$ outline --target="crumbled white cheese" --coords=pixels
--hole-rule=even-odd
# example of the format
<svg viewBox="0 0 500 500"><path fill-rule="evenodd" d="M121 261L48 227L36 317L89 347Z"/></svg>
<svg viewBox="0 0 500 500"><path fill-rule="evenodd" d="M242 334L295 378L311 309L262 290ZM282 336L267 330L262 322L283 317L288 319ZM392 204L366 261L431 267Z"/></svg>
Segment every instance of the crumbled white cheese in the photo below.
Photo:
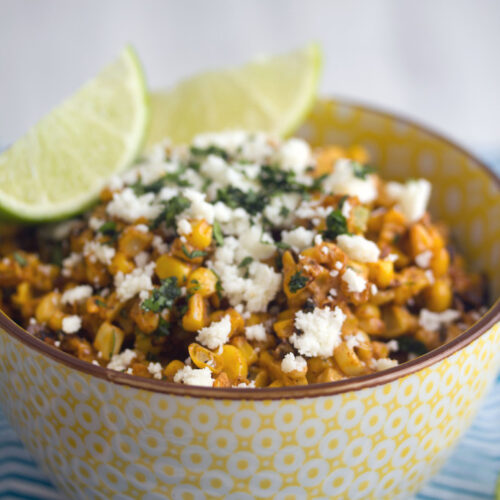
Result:
<svg viewBox="0 0 500 500"><path fill-rule="evenodd" d="M381 251L375 243L359 235L352 235L342 234L337 237L337 244L348 256L354 260L365 263L372 262L376 262L378 259Z"/></svg>
<svg viewBox="0 0 500 500"><path fill-rule="evenodd" d="M432 252L429 250L425 250L427 251L422 252L415 257L415 261L418 266L425 269L429 267L433 256Z"/></svg>
<svg viewBox="0 0 500 500"><path fill-rule="evenodd" d="M84 244L83 253L92 263L97 261L105 265L110 265L112 260L116 253L115 248L108 245L105 245L95 241L89 241Z"/></svg>
<svg viewBox="0 0 500 500"><path fill-rule="evenodd" d="M162 367L161 363L157 362L150 362L147 368L148 372L152 375L153 375L153 378L160 380L162 379Z"/></svg>
<svg viewBox="0 0 500 500"><path fill-rule="evenodd" d="M362 292L366 289L367 283L366 279L362 276L357 273L352 269L348 267L342 276L342 280L347 283L349 292L358 293Z"/></svg>
<svg viewBox="0 0 500 500"><path fill-rule="evenodd" d="M214 206L211 204L205 201L207 196L205 193L202 193L193 189L188 188L184 190L183 195L185 197L190 201L190 206L179 216L191 219L205 219L209 224L213 224L214 218Z"/></svg>
<svg viewBox="0 0 500 500"><path fill-rule="evenodd" d="M300 174L304 173L307 167L312 164L311 151L309 144L304 140L296 138L291 138L282 144L277 153L277 160L282 169L295 172L296 174Z"/></svg>
<svg viewBox="0 0 500 500"><path fill-rule="evenodd" d="M345 339L347 347L351 349L351 350L355 348L355 347L359 347L365 340L364 336L358 332L354 335L350 335Z"/></svg>
<svg viewBox="0 0 500 500"><path fill-rule="evenodd" d="M247 231L240 236L239 240L240 252L244 251L255 260L265 260L273 256L276 252L276 248L274 245L274 241L269 233L263 232L262 226L254 225Z"/></svg>
<svg viewBox="0 0 500 500"><path fill-rule="evenodd" d="M366 175L365 179L358 178L354 174L353 163L351 160L343 158L338 160L335 164L333 172L325 180L323 184L324 191L327 193L341 194L353 196L357 196L362 203L371 203L377 196L377 186L373 175Z"/></svg>
<svg viewBox="0 0 500 500"><path fill-rule="evenodd" d="M143 251L139 253L134 257L134 261L137 267L142 268L146 266L150 259L150 256L148 252Z"/></svg>
<svg viewBox="0 0 500 500"><path fill-rule="evenodd" d="M435 282L435 278L433 273L430 269L426 269L428 270L425 270L425 275L427 278L430 284L432 284Z"/></svg>
<svg viewBox="0 0 500 500"><path fill-rule="evenodd" d="M93 288L89 285L80 285L67 290L62 294L61 299L62 304L73 304L84 300L93 295Z"/></svg>
<svg viewBox="0 0 500 500"><path fill-rule="evenodd" d="M80 330L80 329L82 325L82 321L80 317L76 315L71 315L63 318L62 323L62 329L64 333L71 334L75 333Z"/></svg>
<svg viewBox="0 0 500 500"><path fill-rule="evenodd" d="M231 236L225 238L224 245L216 248L213 261L207 263L217 274L220 278L223 290L223 296L227 297L233 307L239 304L244 304L247 311L252 312L265 312L269 303L274 298L280 289L282 277L280 273L275 272L273 268L263 263L254 260L246 269L238 267L248 253L243 251L237 239Z"/></svg>
<svg viewBox="0 0 500 500"><path fill-rule="evenodd" d="M386 260L393 263L397 261L399 257L397 254L392 253L388 255L387 256L385 259Z"/></svg>
<svg viewBox="0 0 500 500"><path fill-rule="evenodd" d="M130 299L140 292L152 290L153 286L151 278L155 267L155 262L151 262L143 268L136 268L131 273L125 274L120 271L114 276L114 283L118 297L122 302Z"/></svg>
<svg viewBox="0 0 500 500"><path fill-rule="evenodd" d="M225 344L229 338L231 330L231 319L229 315L225 315L220 321L211 323L210 325L199 330L196 339L199 342L210 349L214 350Z"/></svg>
<svg viewBox="0 0 500 500"><path fill-rule="evenodd" d="M122 219L127 222L132 223L136 220L143 217L147 219L153 219L158 216L162 208L160 205L154 203L155 197L155 193L147 193L137 197L131 188L125 188L123 191L114 193L113 198L108 204L106 210L109 215Z"/></svg>
<svg viewBox="0 0 500 500"><path fill-rule="evenodd" d="M392 359L388 358L383 358L379 359L373 360L372 367L373 368L378 371L381 371L397 366L398 364L397 360Z"/></svg>
<svg viewBox="0 0 500 500"><path fill-rule="evenodd" d="M409 180L406 184L394 182L387 183L386 190L389 197L397 203L396 207L401 211L410 222L418 221L425 213L431 192L431 183L425 179Z"/></svg>
<svg viewBox="0 0 500 500"><path fill-rule="evenodd" d="M90 217L88 221L88 224L90 228L94 231L98 231L105 222L104 220L96 217Z"/></svg>
<svg viewBox="0 0 500 500"><path fill-rule="evenodd" d="M253 325L245 327L245 335L248 340L255 341L265 341L266 339L266 330L264 325L262 324L255 324L257 325Z"/></svg>
<svg viewBox="0 0 500 500"><path fill-rule="evenodd" d="M281 363L281 368L284 373L289 373L295 371L301 372L305 372L307 368L307 363L305 359L301 356L296 356L292 353L287 353L284 357Z"/></svg>
<svg viewBox="0 0 500 500"><path fill-rule="evenodd" d="M314 245L321 245L323 242L323 238L321 234L316 234L314 237Z"/></svg>
<svg viewBox="0 0 500 500"><path fill-rule="evenodd" d="M344 217L347 218L350 216L351 211L352 207L348 200L345 200L342 206L341 212Z"/></svg>
<svg viewBox="0 0 500 500"><path fill-rule="evenodd" d="M332 297L336 297L337 295L337 290L333 288L329 290L328 294ZM336 270L335 272L338 274L338 273Z"/></svg>
<svg viewBox="0 0 500 500"><path fill-rule="evenodd" d="M334 348L338 346L341 342L341 329L346 317L344 313L338 306L333 311L329 308L320 309L316 308L311 312L300 311L295 314L294 326L303 333L294 333L290 336L289 340L301 355L311 357L317 356L328 357L332 355Z"/></svg>
<svg viewBox="0 0 500 500"><path fill-rule="evenodd" d="M124 186L124 183L121 177L117 175L110 177L107 186L111 191L117 191L121 190Z"/></svg>
<svg viewBox="0 0 500 500"><path fill-rule="evenodd" d="M138 224L135 226L136 230L137 230L144 233L147 233L149 230L148 226L144 224Z"/></svg>
<svg viewBox="0 0 500 500"><path fill-rule="evenodd" d="M336 261L334 265L334 266L337 270L341 270L343 267L343 263L340 261Z"/></svg>
<svg viewBox="0 0 500 500"><path fill-rule="evenodd" d="M182 218L177 221L177 233L180 235L188 235L192 233L192 228L190 223L187 219L183 218Z"/></svg>
<svg viewBox="0 0 500 500"><path fill-rule="evenodd" d="M393 352L397 352L399 349L399 344L397 340L390 340L390 341L386 343L386 345L389 351Z"/></svg>
<svg viewBox="0 0 500 500"><path fill-rule="evenodd" d="M294 251L298 253L312 246L314 236L316 235L315 231L309 230L301 226L300 226L290 231L283 230L281 234L282 242L283 242L291 246Z"/></svg>
<svg viewBox="0 0 500 500"><path fill-rule="evenodd" d="M269 203L265 208L263 213L268 220L276 227L291 227L293 224L295 210L301 201L300 195L296 193L286 193L279 196L272 197Z"/></svg>
<svg viewBox="0 0 500 500"><path fill-rule="evenodd" d="M371 293L373 296L377 294L378 292L378 288L373 282L370 286L370 289Z"/></svg>
<svg viewBox="0 0 500 500"><path fill-rule="evenodd" d="M156 235L153 237L152 244L153 248L160 254L165 254L168 250L168 246L163 240L160 236Z"/></svg>
<svg viewBox="0 0 500 500"><path fill-rule="evenodd" d="M63 276L68 277L72 274L71 273L72 268L83 260L83 258L81 254L75 253L73 252L67 257L62 261L62 268L63 266L62 272Z"/></svg>
<svg viewBox="0 0 500 500"><path fill-rule="evenodd" d="M460 316L460 312L456 310L449 309L439 313L433 312L428 310L424 308L420 311L419 320L419 325L427 330L432 331L439 331L442 326L446 326L452 323L457 320Z"/></svg>
<svg viewBox="0 0 500 500"><path fill-rule="evenodd" d="M128 368L132 361L137 357L137 353L133 350L127 349L121 353L113 355L110 361L107 365L107 368L117 371L123 371Z"/></svg>
<svg viewBox="0 0 500 500"><path fill-rule="evenodd" d="M209 387L213 386L213 382L210 369L207 367L200 369L194 369L190 366L185 366L176 373L174 377L174 382L179 383L183 383L187 385L204 386Z"/></svg>
<svg viewBox="0 0 500 500"><path fill-rule="evenodd" d="M251 380L248 384L244 382L239 383L236 387L239 388L255 388L255 380Z"/></svg>

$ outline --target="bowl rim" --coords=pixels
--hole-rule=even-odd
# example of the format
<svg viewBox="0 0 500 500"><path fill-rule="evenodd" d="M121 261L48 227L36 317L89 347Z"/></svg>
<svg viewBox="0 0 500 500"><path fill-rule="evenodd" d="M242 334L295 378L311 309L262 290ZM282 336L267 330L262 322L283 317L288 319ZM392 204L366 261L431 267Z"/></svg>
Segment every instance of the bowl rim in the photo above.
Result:
<svg viewBox="0 0 500 500"><path fill-rule="evenodd" d="M411 361L383 371L358 377L332 382L299 386L291 386L272 388L221 388L193 386L129 375L83 361L48 344L30 334L0 310L0 327L10 336L32 349L55 361L94 377L131 388L169 395L208 399L237 400L272 400L295 399L329 396L385 384L415 373L444 359L464 348L489 330L500 320L500 297L477 322L449 343L441 346ZM339 97L318 98L318 102L332 102L358 110L364 110L383 118L395 119L406 126L417 129L459 151L477 164L500 190L500 177L481 160L472 153L440 133L419 122L396 113L390 112L368 104Z"/></svg>

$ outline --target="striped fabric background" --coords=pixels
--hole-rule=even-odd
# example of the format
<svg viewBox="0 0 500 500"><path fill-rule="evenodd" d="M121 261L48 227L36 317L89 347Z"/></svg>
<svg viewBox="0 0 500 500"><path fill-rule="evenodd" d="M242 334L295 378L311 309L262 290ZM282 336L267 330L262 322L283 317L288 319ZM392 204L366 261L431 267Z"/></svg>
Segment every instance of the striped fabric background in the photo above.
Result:
<svg viewBox="0 0 500 500"><path fill-rule="evenodd" d="M489 396L484 403L473 424L439 474L416 496L414 500L493 500L496 482L500 472L500 375ZM40 471L11 428L0 409L0 500L67 500L57 493L47 477ZM500 157L489 156L490 162L500 169Z"/></svg>

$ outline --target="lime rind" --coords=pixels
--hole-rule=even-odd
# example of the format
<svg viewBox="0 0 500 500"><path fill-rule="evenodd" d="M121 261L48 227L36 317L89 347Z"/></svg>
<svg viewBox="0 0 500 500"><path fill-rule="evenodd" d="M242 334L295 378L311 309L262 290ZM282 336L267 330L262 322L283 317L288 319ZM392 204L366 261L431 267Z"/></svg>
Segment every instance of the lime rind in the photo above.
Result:
<svg viewBox="0 0 500 500"><path fill-rule="evenodd" d="M92 204L110 176L119 173L129 166L140 152L146 138L150 114L149 96L140 62L133 48L129 46L123 50L118 59L82 88L45 117L7 150L0 155L0 213L4 220L23 222L36 222L62 219L80 212ZM112 102L114 91L119 95L119 102ZM120 112L127 113L129 109L132 116L120 116Z"/></svg>

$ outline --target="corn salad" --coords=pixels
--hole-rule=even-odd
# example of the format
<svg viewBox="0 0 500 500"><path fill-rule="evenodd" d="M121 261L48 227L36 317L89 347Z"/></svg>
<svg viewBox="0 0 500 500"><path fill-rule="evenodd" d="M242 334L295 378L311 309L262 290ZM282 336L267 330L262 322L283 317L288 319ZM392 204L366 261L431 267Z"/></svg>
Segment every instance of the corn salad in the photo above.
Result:
<svg viewBox="0 0 500 500"><path fill-rule="evenodd" d="M405 183L385 182L378 176L363 147L327 146L314 151L301 139L278 140L261 133L229 132L198 135L190 146L158 145L121 177L112 178L101 194L100 202L84 216L60 223L32 228L5 227L0 245L0 307L33 335L85 361L133 375L186 384L220 387L275 387L337 381L391 368L450 341L476 321L486 303L484 277L466 272L464 260L452 246L447 226L431 220L427 207L432 185L424 179L411 179Z"/></svg>

